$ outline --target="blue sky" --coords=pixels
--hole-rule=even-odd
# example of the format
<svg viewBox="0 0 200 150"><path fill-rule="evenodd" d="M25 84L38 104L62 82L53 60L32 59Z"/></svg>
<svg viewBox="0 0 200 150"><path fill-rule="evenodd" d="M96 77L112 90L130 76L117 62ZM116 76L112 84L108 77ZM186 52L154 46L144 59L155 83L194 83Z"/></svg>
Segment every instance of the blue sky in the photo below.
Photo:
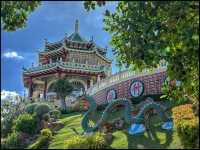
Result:
<svg viewBox="0 0 200 150"><path fill-rule="evenodd" d="M43 49L44 45L44 39L47 38L49 42L53 42L61 40L65 35L65 34L70 35L74 30L74 23L77 18L79 21L79 32L85 39L89 40L92 35L96 44L104 48L108 45L108 50L107 57L114 60L109 42L111 37L107 32L102 29L104 25L102 21L104 17L103 13L107 9L113 12L116 6L116 2L107 2L105 7L97 7L97 9L93 11L88 12L84 9L83 2L74 2L44 2L28 17L27 28L20 29L15 32L1 32L1 90L11 91L15 91L21 95L23 94L24 90L23 82L22 77L22 67L30 67L32 63L37 63L38 59L38 55L37 50ZM115 73L119 70L115 66L115 61L113 61L112 66L112 72Z"/></svg>

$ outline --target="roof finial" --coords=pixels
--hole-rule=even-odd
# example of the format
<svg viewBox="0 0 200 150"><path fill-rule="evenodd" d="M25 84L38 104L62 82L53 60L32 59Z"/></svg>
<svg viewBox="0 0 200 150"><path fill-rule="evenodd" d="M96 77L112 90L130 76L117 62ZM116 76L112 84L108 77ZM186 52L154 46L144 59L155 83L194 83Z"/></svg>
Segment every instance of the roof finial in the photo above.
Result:
<svg viewBox="0 0 200 150"><path fill-rule="evenodd" d="M91 40L89 41L93 42L93 36L91 36Z"/></svg>
<svg viewBox="0 0 200 150"><path fill-rule="evenodd" d="M78 33L78 20L76 18L75 25L75 33Z"/></svg>

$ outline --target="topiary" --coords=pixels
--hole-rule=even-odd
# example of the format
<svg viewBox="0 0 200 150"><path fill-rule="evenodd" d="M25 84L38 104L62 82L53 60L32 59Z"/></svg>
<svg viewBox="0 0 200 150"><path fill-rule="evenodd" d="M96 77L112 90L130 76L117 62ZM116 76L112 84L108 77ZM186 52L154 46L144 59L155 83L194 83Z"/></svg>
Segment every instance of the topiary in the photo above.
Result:
<svg viewBox="0 0 200 150"><path fill-rule="evenodd" d="M37 128L37 123L34 117L31 115L27 113L19 115L17 119L15 120L15 124L13 129L16 131L18 131L21 132L19 131L30 134L36 133L35 132Z"/></svg>
<svg viewBox="0 0 200 150"><path fill-rule="evenodd" d="M73 137L65 141L65 147L63 148L68 149L89 149L88 140L87 142L86 138L84 138L81 136L73 136Z"/></svg>
<svg viewBox="0 0 200 150"><path fill-rule="evenodd" d="M105 135L99 132L96 133L92 135L87 137L87 140L89 145L89 149L102 149L107 147L108 146L104 137Z"/></svg>
<svg viewBox="0 0 200 150"><path fill-rule="evenodd" d="M42 118L46 121L49 121L50 119L50 114L49 113L45 113Z"/></svg>
<svg viewBox="0 0 200 150"><path fill-rule="evenodd" d="M173 108L172 111L173 120L175 125L177 129L178 134L184 146L184 148L191 149L200 147L199 146L199 117L196 117L193 112L192 105L193 104L184 104L186 105L181 105Z"/></svg>
<svg viewBox="0 0 200 150"><path fill-rule="evenodd" d="M45 104L41 103L43 104L38 104L35 108L34 110L37 116L41 119L42 119L42 116L50 111L50 106L47 104Z"/></svg>
<svg viewBox="0 0 200 150"><path fill-rule="evenodd" d="M47 136L45 137L51 138L52 137L52 133L50 129L48 128L43 129L41 131L41 135L43 136Z"/></svg>
<svg viewBox="0 0 200 150"><path fill-rule="evenodd" d="M92 135L84 136L82 136L78 135L73 137L68 140L65 141L65 148L68 149L101 149L108 148L108 145L104 137L105 135L99 132L96 133Z"/></svg>
<svg viewBox="0 0 200 150"><path fill-rule="evenodd" d="M41 135L36 142L30 145L29 145L27 149L39 149L43 147L48 145L49 141L52 137L52 133L50 129L46 128L41 130Z"/></svg>
<svg viewBox="0 0 200 150"><path fill-rule="evenodd" d="M19 138L19 133L17 132L12 132L14 133L9 134L7 138L6 139L4 147L7 149L15 149L22 148L23 147L21 142Z"/></svg>
<svg viewBox="0 0 200 150"><path fill-rule="evenodd" d="M33 104L28 104L25 109L26 112L32 114L33 114L35 109L38 104L39 103L31 103Z"/></svg>
<svg viewBox="0 0 200 150"><path fill-rule="evenodd" d="M49 112L51 117L55 119L59 119L61 115L61 112L58 110L55 109Z"/></svg>

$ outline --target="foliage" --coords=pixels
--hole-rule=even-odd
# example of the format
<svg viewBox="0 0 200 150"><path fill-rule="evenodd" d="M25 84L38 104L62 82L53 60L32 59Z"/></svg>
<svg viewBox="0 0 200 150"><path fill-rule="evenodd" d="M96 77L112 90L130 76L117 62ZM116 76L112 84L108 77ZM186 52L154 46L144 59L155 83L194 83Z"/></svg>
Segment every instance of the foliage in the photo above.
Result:
<svg viewBox="0 0 200 150"><path fill-rule="evenodd" d="M187 104L183 105L176 107L172 109L173 114L173 118L175 125L177 129L178 135L180 136L181 140L181 141L185 147L186 148L197 148L199 147L198 142L199 144L199 118L194 115L193 113L192 104Z"/></svg>
<svg viewBox="0 0 200 150"><path fill-rule="evenodd" d="M17 98L19 99L15 99L15 101L7 100L1 102L1 135L2 137L6 137L8 134L12 132L13 121L21 114L24 113L24 110L27 103L29 103L29 101L27 100L22 99L22 97Z"/></svg>
<svg viewBox="0 0 200 150"><path fill-rule="evenodd" d="M50 119L50 114L49 113L45 113L42 118L46 121L49 121Z"/></svg>
<svg viewBox="0 0 200 150"><path fill-rule="evenodd" d="M34 143L30 145L29 145L27 149L39 149L43 147L48 145L49 139L50 141L52 137L52 133L50 129L46 128L47 129L42 129L41 131L41 135L38 140Z"/></svg>
<svg viewBox="0 0 200 150"><path fill-rule="evenodd" d="M174 87L170 96L173 98L178 96L179 98L186 97L196 103L198 103L199 97L199 62L198 64L199 56L199 7L199 3L194 1L186 1L182 2L178 1L168 1L164 2L154 1L143 1L138 2L119 1L114 13L110 13L107 9L105 12L105 17L104 21L105 25L104 29L112 34L111 44L113 47L113 52L117 59L117 64L135 70L140 70L146 68L158 67L156 66L162 59L168 63L167 68L167 74L171 80L175 79L181 81L180 87Z"/></svg>
<svg viewBox="0 0 200 150"><path fill-rule="evenodd" d="M52 133L50 129L46 128L41 130L41 135L44 136L49 137L47 138L52 138Z"/></svg>
<svg viewBox="0 0 200 150"><path fill-rule="evenodd" d="M65 145L65 149L88 149L89 148L88 145L88 141L84 138L80 136L76 135L78 136L74 136L67 140L66 139Z"/></svg>
<svg viewBox="0 0 200 150"><path fill-rule="evenodd" d="M92 9L94 10L96 5L101 6L105 5L105 1L84 1L84 8L88 11Z"/></svg>
<svg viewBox="0 0 200 150"><path fill-rule="evenodd" d="M61 115L61 112L58 110L55 109L49 112L51 117L57 119L59 119Z"/></svg>
<svg viewBox="0 0 200 150"><path fill-rule="evenodd" d="M89 135L84 137L80 136L74 136L68 140L66 140L65 145L66 147L64 148L69 149L79 149L77 148L84 149L99 149L106 148L107 146L107 144L104 138L104 135L98 132L93 135Z"/></svg>
<svg viewBox="0 0 200 150"><path fill-rule="evenodd" d="M192 104L187 104L179 106L173 108L172 111L173 120L175 124L177 124L182 120L187 119L185 120L189 120L195 117L193 113Z"/></svg>
<svg viewBox="0 0 200 150"><path fill-rule="evenodd" d="M15 122L14 129L15 131L22 132L30 134L32 134L36 131L37 125L36 121L30 114L27 113L19 115Z"/></svg>
<svg viewBox="0 0 200 150"><path fill-rule="evenodd" d="M3 30L8 31L15 31L19 28L24 28L26 25L27 18L29 14L35 10L41 3L40 1L1 1L1 23Z"/></svg>
<svg viewBox="0 0 200 150"><path fill-rule="evenodd" d="M43 146L46 145L47 141L48 143L48 138L44 136L41 137L34 143L28 146L27 149L39 149Z"/></svg>
<svg viewBox="0 0 200 150"><path fill-rule="evenodd" d="M181 141L185 147L186 148L191 148L189 149L195 148L199 148L199 118L197 117L195 117L189 120L182 120L178 123L177 128L178 135L180 136L181 140Z"/></svg>
<svg viewBox="0 0 200 150"><path fill-rule="evenodd" d="M69 80L63 79L58 79L58 80L51 84L49 88L50 91L56 92L59 97L61 101L62 105L61 105L63 110L67 110L66 109L65 97L70 94L73 90L73 86L67 81Z"/></svg>
<svg viewBox="0 0 200 150"><path fill-rule="evenodd" d="M87 140L89 145L89 149L100 149L107 148L108 145L107 144L104 137L105 135L99 132L95 133L94 135L87 137Z"/></svg>
<svg viewBox="0 0 200 150"><path fill-rule="evenodd" d="M19 133L18 132L14 132L10 134L9 134L7 138L6 137L5 145L4 145L6 149L15 149L22 148L22 144L19 138Z"/></svg>
<svg viewBox="0 0 200 150"><path fill-rule="evenodd" d="M38 104L35 108L35 110L34 110L37 116L41 119L42 119L43 115L49 112L50 110L50 106L48 104L42 103L40 104Z"/></svg>
<svg viewBox="0 0 200 150"><path fill-rule="evenodd" d="M30 114L33 114L36 106L39 104L37 103L34 103L27 105L25 111Z"/></svg>

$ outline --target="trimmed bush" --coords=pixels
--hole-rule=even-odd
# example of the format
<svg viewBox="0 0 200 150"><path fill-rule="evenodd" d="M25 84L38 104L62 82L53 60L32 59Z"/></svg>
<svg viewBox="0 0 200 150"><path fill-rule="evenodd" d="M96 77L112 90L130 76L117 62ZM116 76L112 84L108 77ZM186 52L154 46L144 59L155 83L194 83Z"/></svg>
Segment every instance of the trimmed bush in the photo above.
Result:
<svg viewBox="0 0 200 150"><path fill-rule="evenodd" d="M43 148L41 147L47 145L49 139L47 138L49 137L41 136L43 137L39 137L39 139L34 143L30 145L29 145L27 149L36 149Z"/></svg>
<svg viewBox="0 0 200 150"><path fill-rule="evenodd" d="M89 149L103 149L107 147L107 144L104 137L104 134L103 134L99 132L95 133L95 134L88 137L87 140L89 145Z"/></svg>
<svg viewBox="0 0 200 150"><path fill-rule="evenodd" d="M43 136L47 136L45 137L51 138L52 137L52 133L50 129L48 128L43 129L41 131L41 135Z"/></svg>
<svg viewBox="0 0 200 150"><path fill-rule="evenodd" d="M37 123L36 121L30 114L27 113L19 115L15 122L14 130L19 131L17 132L22 132L30 134L32 134L36 131L37 127Z"/></svg>
<svg viewBox="0 0 200 150"><path fill-rule="evenodd" d="M10 134L9 134L5 142L4 148L9 149L17 149L22 148L22 146L21 142L19 138L19 133L15 132L14 132Z"/></svg>
<svg viewBox="0 0 200 150"><path fill-rule="evenodd" d="M53 110L49 112L51 117L55 119L59 119L61 115L61 112L60 111L55 109L56 110Z"/></svg>
<svg viewBox="0 0 200 150"><path fill-rule="evenodd" d="M48 145L49 141L49 139L50 141L52 137L52 133L50 129L46 128L47 129L42 129L41 131L41 135L36 142L30 145L29 145L27 149L39 149L44 147Z"/></svg>
<svg viewBox="0 0 200 150"><path fill-rule="evenodd" d="M26 112L30 114L33 114L35 109L38 104L39 103L33 103L28 105L27 105L25 109Z"/></svg>
<svg viewBox="0 0 200 150"><path fill-rule="evenodd" d="M172 108L172 113L175 125L177 129L178 134L185 148L198 148L199 146L199 118L194 115L192 107L192 104L187 104L183 105L180 106Z"/></svg>
<svg viewBox="0 0 200 150"><path fill-rule="evenodd" d="M50 120L50 116L49 113L45 113L43 116L43 118L45 121L49 121Z"/></svg>
<svg viewBox="0 0 200 150"><path fill-rule="evenodd" d="M175 124L178 124L181 120L186 119L184 120L189 120L195 117L193 113L192 104L184 104L186 105L181 105L177 107L175 107L172 109L172 113L173 119Z"/></svg>
<svg viewBox="0 0 200 150"><path fill-rule="evenodd" d="M43 104L38 104L35 108L34 110L37 116L41 119L42 119L42 116L47 113L49 113L50 109L50 106L47 104L41 103Z"/></svg>
<svg viewBox="0 0 200 150"><path fill-rule="evenodd" d="M65 144L66 145L65 149L88 149L89 147L88 141L86 140L87 139L80 136L73 136L73 137L66 141Z"/></svg>
<svg viewBox="0 0 200 150"><path fill-rule="evenodd" d="M182 120L178 123L177 127L178 135L179 135L182 142L185 148L189 148L190 149L195 148L199 148L199 119L196 117L192 118L194 119L186 120Z"/></svg>
<svg viewBox="0 0 200 150"><path fill-rule="evenodd" d="M66 147L64 148L69 149L99 149L108 148L108 145L105 140L104 135L98 132L96 133L95 134L83 137L84 136L75 136L71 138L68 140L66 140L65 145Z"/></svg>

